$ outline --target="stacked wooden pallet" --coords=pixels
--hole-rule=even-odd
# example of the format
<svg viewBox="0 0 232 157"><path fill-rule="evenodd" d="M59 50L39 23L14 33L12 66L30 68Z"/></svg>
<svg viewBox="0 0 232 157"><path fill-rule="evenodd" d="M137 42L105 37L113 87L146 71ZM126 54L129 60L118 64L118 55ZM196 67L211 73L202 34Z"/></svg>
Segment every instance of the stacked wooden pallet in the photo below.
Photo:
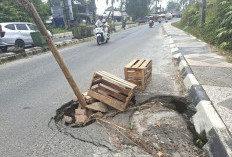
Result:
<svg viewBox="0 0 232 157"><path fill-rule="evenodd" d="M133 83L137 85L137 89L145 90L146 87L148 83L151 79L152 75L152 60L148 59L136 59L132 61L127 65L125 66L124 70L125 76L125 80L126 80Z"/></svg>
<svg viewBox="0 0 232 157"><path fill-rule="evenodd" d="M124 80L108 73L103 71L95 72L93 77L92 82L88 91L88 95L93 98L98 100L118 110L123 111L125 110L130 101L134 95L134 91L136 87L136 85L130 82Z"/></svg>

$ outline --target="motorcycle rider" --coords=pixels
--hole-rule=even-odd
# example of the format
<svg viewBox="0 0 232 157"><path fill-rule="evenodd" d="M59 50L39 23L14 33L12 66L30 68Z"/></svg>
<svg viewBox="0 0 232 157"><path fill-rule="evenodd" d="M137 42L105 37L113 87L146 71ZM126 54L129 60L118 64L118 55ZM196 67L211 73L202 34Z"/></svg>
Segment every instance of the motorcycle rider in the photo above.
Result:
<svg viewBox="0 0 232 157"><path fill-rule="evenodd" d="M99 28L103 27L104 34L105 32L108 36L109 39L109 34L108 30L107 26L108 28L106 20L103 18L103 15L99 15L99 18L95 24L96 27ZM102 36L103 38L103 33Z"/></svg>
<svg viewBox="0 0 232 157"><path fill-rule="evenodd" d="M96 27L101 28L99 27L103 26L103 15L99 15L99 18L95 24Z"/></svg>
<svg viewBox="0 0 232 157"><path fill-rule="evenodd" d="M124 19L122 23L122 27L125 31L126 27L126 20Z"/></svg>
<svg viewBox="0 0 232 157"><path fill-rule="evenodd" d="M151 16L149 18L149 24L151 28L154 24L154 18L155 17Z"/></svg>

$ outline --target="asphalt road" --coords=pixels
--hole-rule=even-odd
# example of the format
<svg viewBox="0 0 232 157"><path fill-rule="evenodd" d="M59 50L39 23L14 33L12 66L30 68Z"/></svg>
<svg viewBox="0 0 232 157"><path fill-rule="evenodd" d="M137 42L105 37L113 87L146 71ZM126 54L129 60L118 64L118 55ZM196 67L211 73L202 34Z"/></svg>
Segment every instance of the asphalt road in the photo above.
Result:
<svg viewBox="0 0 232 157"><path fill-rule="evenodd" d="M49 53L5 64L0 66L0 156L95 156L104 156L103 154L113 150L109 143L108 138L101 127L94 124L84 128L73 129L68 132L63 133L64 127L60 133L54 124L49 124L50 119L55 115L55 112L62 104L71 100L74 94L69 86L51 53ZM148 86L146 91L137 93L137 99L138 103L150 97L160 94L178 94L177 86L172 79L175 69L172 62L172 58L169 45L163 35L161 24L156 23L154 27L150 28L146 25L141 26L129 29L112 35L109 43L100 46L96 45L96 41L92 41L63 49L60 52L82 92L87 91L94 72L103 70L119 77L124 78L124 74L123 69L125 65L135 58L149 58L153 60L153 68L152 81Z"/></svg>

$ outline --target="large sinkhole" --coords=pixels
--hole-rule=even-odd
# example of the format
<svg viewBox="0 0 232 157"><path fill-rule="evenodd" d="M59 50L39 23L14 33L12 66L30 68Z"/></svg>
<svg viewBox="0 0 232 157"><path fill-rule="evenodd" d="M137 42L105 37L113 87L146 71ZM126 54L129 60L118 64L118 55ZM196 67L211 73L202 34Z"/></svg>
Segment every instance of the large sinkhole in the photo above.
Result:
<svg viewBox="0 0 232 157"><path fill-rule="evenodd" d="M111 125L115 127L122 126L122 127L130 139L131 137L133 141L124 138L124 135L118 138L121 144L132 145L140 146L142 149L151 154L154 155L154 153L161 152L165 155L170 156L175 156L177 153L181 156L201 156L199 155L207 156L207 152L204 150L202 148L207 141L204 136L199 136L196 132L194 126L191 121L191 117L195 114L195 109L187 98L183 97L173 96L167 96L156 96L149 99L139 104L130 104L125 112L120 112L111 108L107 108L109 109L107 113L101 113L93 111L88 111L88 116L95 114L107 121L103 127L109 127ZM56 112L56 114L54 117L55 122L61 124L66 127L75 129L77 127L84 127L92 124L96 122L94 118L84 125L75 125L75 109L77 109L80 103L71 101L61 106ZM122 114L128 114L128 120L122 119L117 121L117 124L114 123L116 118L120 118ZM111 133L116 133L118 129L113 128ZM68 120L63 117L70 117ZM132 134L133 138L129 135ZM137 137L139 140L135 140ZM127 121L127 124L124 122Z"/></svg>

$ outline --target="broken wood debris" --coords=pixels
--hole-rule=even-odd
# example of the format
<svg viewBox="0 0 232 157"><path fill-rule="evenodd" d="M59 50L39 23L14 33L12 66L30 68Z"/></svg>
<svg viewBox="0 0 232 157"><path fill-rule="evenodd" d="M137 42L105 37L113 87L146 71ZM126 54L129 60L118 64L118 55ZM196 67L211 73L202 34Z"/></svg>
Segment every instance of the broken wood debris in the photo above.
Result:
<svg viewBox="0 0 232 157"><path fill-rule="evenodd" d="M91 104L90 104L86 106L87 108L94 111L98 111L104 113L108 112L108 109L106 105L101 102L96 102Z"/></svg>
<svg viewBox="0 0 232 157"><path fill-rule="evenodd" d="M94 73L93 77L92 82L88 91L88 96L90 96L120 111L125 111L125 110L130 102L130 101L134 95L134 93L136 86L135 84L129 82L117 77L113 75L103 71L99 71L99 72Z"/></svg>
<svg viewBox="0 0 232 157"><path fill-rule="evenodd" d="M87 92L83 93L82 94L87 104L91 104L97 101L97 100L87 95ZM79 101L78 100L78 99L75 95L73 98L74 103L75 102Z"/></svg>
<svg viewBox="0 0 232 157"><path fill-rule="evenodd" d="M88 120L87 114L87 110L86 109L82 109L80 105L76 110L75 108L75 123L79 125L79 124L83 124L87 122Z"/></svg>

